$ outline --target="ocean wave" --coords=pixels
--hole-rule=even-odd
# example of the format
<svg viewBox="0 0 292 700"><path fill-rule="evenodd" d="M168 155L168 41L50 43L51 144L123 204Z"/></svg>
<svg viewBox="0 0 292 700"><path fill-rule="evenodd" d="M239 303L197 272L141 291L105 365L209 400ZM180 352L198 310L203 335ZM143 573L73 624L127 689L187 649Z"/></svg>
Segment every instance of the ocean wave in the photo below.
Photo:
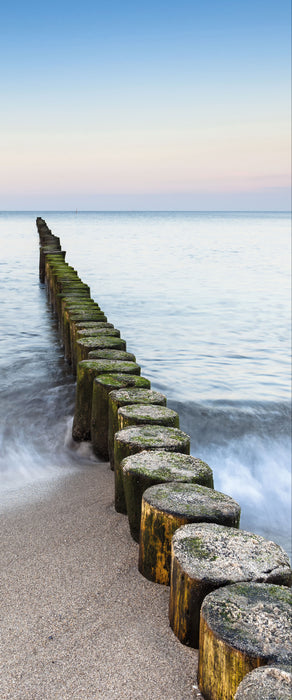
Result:
<svg viewBox="0 0 292 700"><path fill-rule="evenodd" d="M191 434L194 440L201 445L208 444L221 445L233 439L251 435L263 438L288 439L291 435L291 406L289 402L230 401L217 401L200 403L194 402L187 402L169 401L168 405L179 413L182 428Z"/></svg>
<svg viewBox="0 0 292 700"><path fill-rule="evenodd" d="M239 402L233 403L220 401L209 404L167 402L180 414L180 426L191 436L191 453L207 462L213 470L215 488L235 498L242 507L241 526L278 542L291 555L291 408L288 403L280 402Z"/></svg>

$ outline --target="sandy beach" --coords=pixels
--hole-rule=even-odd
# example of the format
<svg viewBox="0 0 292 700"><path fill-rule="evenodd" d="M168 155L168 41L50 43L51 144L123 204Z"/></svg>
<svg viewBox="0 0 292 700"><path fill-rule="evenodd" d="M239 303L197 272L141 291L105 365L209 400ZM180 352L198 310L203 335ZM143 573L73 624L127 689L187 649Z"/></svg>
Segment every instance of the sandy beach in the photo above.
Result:
<svg viewBox="0 0 292 700"><path fill-rule="evenodd" d="M1 514L1 700L89 700L96 698L127 700L187 700L201 697L196 685L197 652L184 646L177 640L168 624L168 608L169 588L145 580L137 570L138 545L131 539L127 518L115 512L113 501L113 475L107 463L96 463L62 476L46 494L41 489L31 502L5 507Z"/></svg>

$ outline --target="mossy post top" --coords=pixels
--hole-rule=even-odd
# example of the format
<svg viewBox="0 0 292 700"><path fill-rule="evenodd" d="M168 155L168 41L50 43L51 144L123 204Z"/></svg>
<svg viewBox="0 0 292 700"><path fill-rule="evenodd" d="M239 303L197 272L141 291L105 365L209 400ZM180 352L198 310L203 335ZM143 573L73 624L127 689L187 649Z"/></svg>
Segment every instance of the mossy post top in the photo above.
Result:
<svg viewBox="0 0 292 700"><path fill-rule="evenodd" d="M107 318L102 311L94 308L90 310L89 306L87 310L77 310L77 306L73 311L69 313L69 310L65 311L65 315L67 314L70 322L80 321L107 320Z"/></svg>
<svg viewBox="0 0 292 700"><path fill-rule="evenodd" d="M189 453L190 445L190 437L178 428L167 427L156 425L146 425L139 427L132 427L118 431L115 435L115 443L123 445L131 443L132 446L137 448L137 451L141 451L145 449L165 449L169 451L180 451Z"/></svg>
<svg viewBox="0 0 292 700"><path fill-rule="evenodd" d="M257 668L245 675L238 688L233 700L269 700L273 699L280 700L291 700L292 696L292 666L290 665L290 671L280 667L272 666L262 666Z"/></svg>
<svg viewBox="0 0 292 700"><path fill-rule="evenodd" d="M74 304L66 304L64 308L64 315L70 322L70 324L74 324L75 320L80 321L94 320L98 322L99 320L103 321L107 321L105 316L101 309L90 303L86 306L80 303L74 302Z"/></svg>
<svg viewBox="0 0 292 700"><path fill-rule="evenodd" d="M88 372L106 374L113 372L126 373L132 374L139 373L141 367L136 363L127 361L117 360L99 359L101 360L95 359L97 360L83 360L78 363L78 377L84 373L84 372Z"/></svg>
<svg viewBox="0 0 292 700"><path fill-rule="evenodd" d="M110 349L117 349L126 350L126 341L118 337L101 335L97 338L96 336L91 345L83 346L81 344L81 348L83 347L87 349L90 347L97 349L101 349L105 348ZM77 345L82 341L78 341Z"/></svg>
<svg viewBox="0 0 292 700"><path fill-rule="evenodd" d="M96 321L92 320L94 321L82 321L74 322L72 325L76 331L93 328L100 324L101 323L107 323L103 321ZM112 324L108 324L108 327L112 327Z"/></svg>
<svg viewBox="0 0 292 700"><path fill-rule="evenodd" d="M79 300L81 301L86 299L90 299L90 289L81 283L79 281L75 283L70 283L70 285L63 284L61 285L62 291L56 293L56 298L63 302L64 306L70 303L75 300Z"/></svg>
<svg viewBox="0 0 292 700"><path fill-rule="evenodd" d="M124 360L136 362L136 358L134 354L123 350L119 350L113 349L108 348L103 350L95 350L89 351L88 355L88 359L105 359L120 360Z"/></svg>
<svg viewBox="0 0 292 700"><path fill-rule="evenodd" d="M101 322L102 325L97 326L91 329L78 330L76 334L79 342L80 342L86 347L91 347L91 341L94 341L97 337L97 339L101 336L107 336L120 337L120 331L112 326L103 325L103 324L108 322Z"/></svg>
<svg viewBox="0 0 292 700"><path fill-rule="evenodd" d="M227 495L204 486L196 484L173 482L155 485L150 487L144 492L143 499L156 510L176 516L185 517L186 520L201 521L218 522L223 524L228 523L232 526L238 526L240 518L240 505L233 499Z"/></svg>
<svg viewBox="0 0 292 700"><path fill-rule="evenodd" d="M176 452L167 452L164 450L157 450L153 451L143 451L130 456L124 459L122 463L123 471L125 475L129 473L136 475L143 474L149 478L163 481L195 481L203 483L206 482L213 484L213 476L211 468L203 461L190 455L183 454Z"/></svg>
<svg viewBox="0 0 292 700"><path fill-rule="evenodd" d="M109 390L109 399L113 390L113 387L128 386L135 385L133 386L144 387L146 388L150 386L150 382L147 378L137 375L125 374L125 372L110 373L110 372L96 377L94 380L94 385L100 385Z"/></svg>
<svg viewBox="0 0 292 700"><path fill-rule="evenodd" d="M273 542L265 540L263 537L250 532L214 523L196 523L183 526L177 530L173 538L172 545L173 556L177 559L181 567L191 579L198 579L218 585L225 585L242 581L274 582L290 586L292 582L292 572L289 562L289 557L280 546Z"/></svg>
<svg viewBox="0 0 292 700"><path fill-rule="evenodd" d="M179 418L177 412L164 406L161 406L153 404L139 404L129 404L119 407L118 414L119 418L123 419L133 420L139 422L147 421L147 423L168 421L168 424L176 425L174 426L179 428Z"/></svg>
<svg viewBox="0 0 292 700"><path fill-rule="evenodd" d="M101 309L100 309L99 305L90 298L82 295L82 296L76 299L73 297L69 298L66 304L66 311L70 315L75 313L73 312L82 312L86 313L90 311L96 311L102 313Z"/></svg>
<svg viewBox="0 0 292 700"><path fill-rule="evenodd" d="M90 327L82 327L82 323L80 328L75 328L76 336L78 339L84 337L82 336L87 336L89 337L99 333L104 331L105 329L113 331L114 330L117 332L113 334L119 333L120 332L116 330L111 323L103 321L97 321L95 324Z"/></svg>
<svg viewBox="0 0 292 700"><path fill-rule="evenodd" d="M216 636L231 647L251 656L261 658L266 665L277 660L278 662L292 661L292 639L291 635L292 623L292 590L284 586L262 583L250 583L238 583L219 588L205 597L201 610L201 617Z"/></svg>
<svg viewBox="0 0 292 700"><path fill-rule="evenodd" d="M151 403L163 406L167 405L166 404L166 397L162 394L154 390L148 389L143 389L134 387L130 388L115 390L113 390L110 395L111 402L115 403L117 406L121 406L131 404L144 403Z"/></svg>

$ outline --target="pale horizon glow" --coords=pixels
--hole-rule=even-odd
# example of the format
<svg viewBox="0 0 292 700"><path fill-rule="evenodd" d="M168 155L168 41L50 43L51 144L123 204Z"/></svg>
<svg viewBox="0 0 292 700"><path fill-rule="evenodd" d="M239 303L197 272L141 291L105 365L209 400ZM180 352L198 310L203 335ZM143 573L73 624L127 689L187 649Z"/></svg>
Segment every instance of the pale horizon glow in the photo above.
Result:
<svg viewBox="0 0 292 700"><path fill-rule="evenodd" d="M29 0L25 11L6 8L2 11L3 41L0 48L2 89L5 99L1 115L0 210L71 209L125 209L289 210L291 174L290 153L290 34L289 3L283 0L280 13L277 3L248 0L244 7L223 0L220 13L215 0L206 3L205 10L197 0L183 0L180 5L161 1L138 8L129 0L122 5L114 1L110 8L88 1L82 9L64 0L44 8Z"/></svg>

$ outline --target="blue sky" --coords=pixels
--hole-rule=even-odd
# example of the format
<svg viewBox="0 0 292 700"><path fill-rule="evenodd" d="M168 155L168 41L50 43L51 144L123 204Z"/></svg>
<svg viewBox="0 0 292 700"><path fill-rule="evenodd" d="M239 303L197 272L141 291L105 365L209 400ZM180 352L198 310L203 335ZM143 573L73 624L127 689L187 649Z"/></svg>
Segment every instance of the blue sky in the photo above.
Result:
<svg viewBox="0 0 292 700"><path fill-rule="evenodd" d="M0 209L252 209L290 209L290 3L285 0L270 2L232 0L147 2L84 2L79 4L53 1L45 5L35 2L17 2L0 10L1 149L0 178Z"/></svg>

